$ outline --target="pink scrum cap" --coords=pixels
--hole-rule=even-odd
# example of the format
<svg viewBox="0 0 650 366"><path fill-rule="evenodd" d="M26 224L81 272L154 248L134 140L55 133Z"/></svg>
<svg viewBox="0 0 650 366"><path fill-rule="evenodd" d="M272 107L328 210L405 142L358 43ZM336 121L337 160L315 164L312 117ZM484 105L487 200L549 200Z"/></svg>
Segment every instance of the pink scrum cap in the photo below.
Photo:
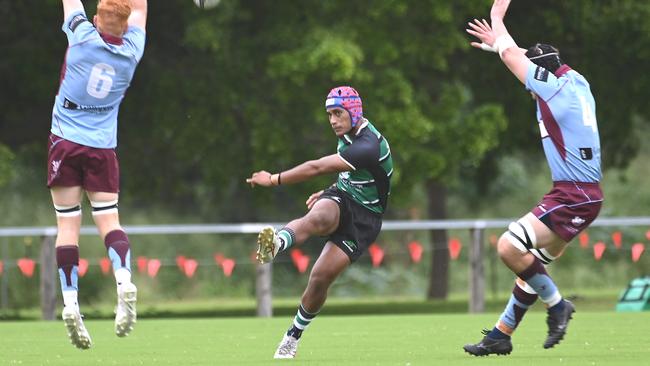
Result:
<svg viewBox="0 0 650 366"><path fill-rule="evenodd" d="M331 90L328 95L325 103L326 109L337 107L343 108L345 110L350 114L352 127L355 127L359 121L363 118L362 100L358 92L353 88L349 86L339 86Z"/></svg>

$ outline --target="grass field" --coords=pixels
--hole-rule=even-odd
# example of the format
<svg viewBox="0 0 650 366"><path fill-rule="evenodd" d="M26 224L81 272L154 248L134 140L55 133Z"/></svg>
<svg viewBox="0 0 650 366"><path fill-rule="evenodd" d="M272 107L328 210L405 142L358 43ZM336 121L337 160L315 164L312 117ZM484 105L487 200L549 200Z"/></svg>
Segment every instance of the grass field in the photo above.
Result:
<svg viewBox="0 0 650 366"><path fill-rule="evenodd" d="M647 365L650 359L650 313L578 312L571 324L567 338L555 349L545 350L541 347L546 331L543 312L533 312L527 316L514 338L514 352L509 356L471 357L462 351L462 344L478 341L481 337L480 329L494 324L497 314L469 315L454 314L422 315L320 316L303 335L296 360L273 360L272 356L284 330L290 325L291 317L279 317L268 319L244 318L171 319L144 319L139 322L133 334L124 340L113 335L111 320L90 320L86 322L94 343L90 350L80 351L68 343L62 322L0 322L0 365L276 365L283 362L313 365L603 365Z"/></svg>
<svg viewBox="0 0 650 366"><path fill-rule="evenodd" d="M445 300L426 300L419 297L353 297L349 298L332 296L327 299L327 304L322 312L327 315L374 315L464 313L468 311L468 298L466 293L453 293ZM142 318L202 318L225 317L251 317L255 315L257 304L254 298L212 298L156 301L144 297L138 304L138 316ZM609 311L615 308L621 289L597 289L574 291L568 288L563 291L567 298L574 302L580 311ZM83 315L88 319L112 319L114 315L114 300L111 296L110 302L82 304ZM18 310L0 310L0 325L3 320L41 320L41 310L37 308L22 308ZM278 316L290 316L295 314L300 297L273 297L273 315ZM496 296L490 295L485 298L485 312L500 312L509 299L511 291L500 293ZM544 311L540 304L532 308L532 311Z"/></svg>

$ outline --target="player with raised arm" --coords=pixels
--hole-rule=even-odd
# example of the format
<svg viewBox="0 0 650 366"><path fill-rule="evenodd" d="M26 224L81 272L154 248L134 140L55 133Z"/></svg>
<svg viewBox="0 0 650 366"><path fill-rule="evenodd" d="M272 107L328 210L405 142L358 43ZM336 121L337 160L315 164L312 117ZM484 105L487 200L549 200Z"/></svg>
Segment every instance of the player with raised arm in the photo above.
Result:
<svg viewBox="0 0 650 366"><path fill-rule="evenodd" d="M257 257L261 264L274 260L278 253L303 242L313 235L327 237L327 241L310 274L308 283L292 325L285 334L275 353L274 358L294 358L301 334L316 316L325 302L330 285L350 264L357 260L367 247L374 242L382 227L382 216L386 209L393 167L390 149L387 141L375 127L363 116L361 98L355 89L345 86L332 89L327 97L325 105L331 127L338 138L337 153L316 160L308 161L288 170L274 174L264 171L255 172L246 181L252 185L270 186L298 183L319 175L338 173L338 181L331 187L311 195L306 202L308 213L304 216L292 221L278 231L271 227L264 228L259 234Z"/></svg>
<svg viewBox="0 0 650 366"><path fill-rule="evenodd" d="M81 349L90 348L92 341L83 323L77 298L78 290L79 234L81 223L81 202L84 191L90 201L93 219L104 242L113 267L117 285L117 301L114 332L120 337L128 335L136 321L136 308L137 288L131 281L129 239L120 225L118 213L119 166L116 154L118 109L144 51L147 8L147 0L99 0L97 7L97 13L91 21L87 18L82 2L78 0L62 0L64 13L63 30L67 37L69 45L62 69L60 87L55 99L48 148L48 170L47 185L50 189L57 220L56 257L64 303L62 317L72 344Z"/></svg>
<svg viewBox="0 0 650 366"><path fill-rule="evenodd" d="M544 44L537 44L526 50L519 48L508 33L503 20L511 0L495 0L491 10L491 26L485 20L470 22L467 32L479 39L482 43L472 42L472 46L489 51L497 52L505 65L525 86L532 94L537 103L537 114L543 147L552 175L553 187L531 211L515 222L511 223L498 242L498 253L502 260L518 277L508 304L493 329L484 331L485 336L479 343L465 345L464 350L472 355L509 354L512 350L511 336L529 307L539 298L547 307L548 335L542 347L550 348L559 343L566 333L568 324L575 310L571 302L563 298L545 267L562 254L570 241L590 224L598 215L604 197L599 185L601 177L599 132L595 116L595 104L589 84L583 76L561 61L559 52L555 47Z"/></svg>

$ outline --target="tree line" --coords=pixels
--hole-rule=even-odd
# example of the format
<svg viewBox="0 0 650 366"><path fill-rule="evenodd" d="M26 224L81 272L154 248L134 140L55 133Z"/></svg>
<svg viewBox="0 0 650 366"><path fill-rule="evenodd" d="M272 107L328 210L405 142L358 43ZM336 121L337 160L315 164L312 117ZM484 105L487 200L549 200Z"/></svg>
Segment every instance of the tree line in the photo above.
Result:
<svg viewBox="0 0 650 366"><path fill-rule="evenodd" d="M188 1L150 1L146 52L120 110L118 151L122 169L122 188L133 204L163 203L180 211L191 211L211 221L245 221L285 219L302 210L305 195L330 184L335 177L325 177L298 186L271 191L249 188L243 181L251 172L262 168L275 171L333 152L336 145L324 111L324 97L331 87L342 84L353 85L363 96L365 115L389 138L396 166L391 204L394 212L407 205L415 186L425 189L429 219L447 218L446 191L461 178L485 187L500 173L495 162L506 154L542 154L532 100L496 56L470 49L465 24L475 17L489 17L490 0L384 0L350 1L290 0L266 1L223 0L216 9L202 11ZM589 79L596 101L605 167L623 167L636 155L640 142L635 132L650 116L646 93L650 80L645 70L650 54L650 4L632 0L550 0L542 2L514 1L506 21L513 36L522 48L540 41L558 46L566 62ZM9 180L16 163L44 166L45 146L66 43L60 1L22 2L3 0L0 13L5 20L0 33L4 51L0 63L2 81L0 119L0 185ZM447 260L445 232L434 232L431 244L440 255L433 256L430 297L446 297ZM95 1L85 1L87 14L94 14Z"/></svg>

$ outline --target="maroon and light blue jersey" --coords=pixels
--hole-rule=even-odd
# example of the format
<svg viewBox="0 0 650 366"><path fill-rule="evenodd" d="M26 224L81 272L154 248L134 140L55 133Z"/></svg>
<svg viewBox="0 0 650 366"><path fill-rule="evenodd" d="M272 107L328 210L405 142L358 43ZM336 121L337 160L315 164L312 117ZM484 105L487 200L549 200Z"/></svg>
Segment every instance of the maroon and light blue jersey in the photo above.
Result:
<svg viewBox="0 0 650 366"><path fill-rule="evenodd" d="M543 68L531 62L528 71L525 84L527 89L537 95L537 113L544 151L551 171L553 181L589 182L599 182L602 176L601 171L601 158L599 134L595 112L595 102L588 83L584 77L566 65L562 65L554 74Z"/></svg>
<svg viewBox="0 0 650 366"><path fill-rule="evenodd" d="M145 33L143 29L131 26L122 38L101 35L87 18L84 11L77 11L69 16L64 22L62 29L67 36L69 45L61 74L61 83L53 108L51 132L55 135L78 144L96 148L114 148L117 144L117 121L119 106L129 86L136 68L144 52L145 40Z"/></svg>

